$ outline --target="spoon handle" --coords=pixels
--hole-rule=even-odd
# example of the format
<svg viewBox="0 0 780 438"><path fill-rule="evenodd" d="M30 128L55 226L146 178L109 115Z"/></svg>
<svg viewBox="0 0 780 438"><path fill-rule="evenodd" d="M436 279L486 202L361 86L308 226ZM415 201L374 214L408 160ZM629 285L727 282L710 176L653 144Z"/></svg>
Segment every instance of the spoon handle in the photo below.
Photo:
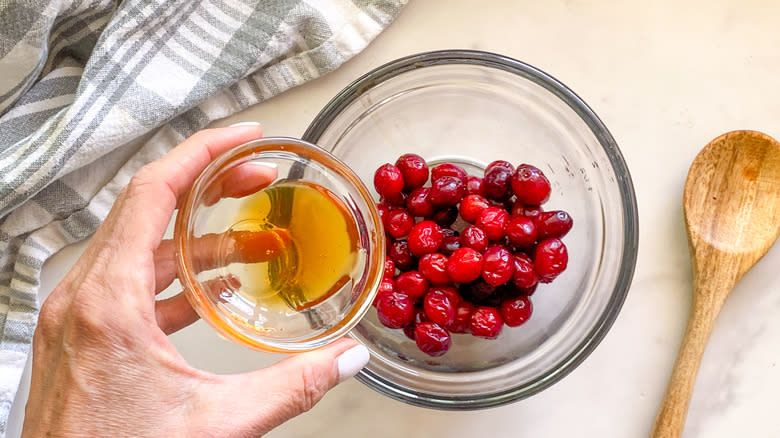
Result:
<svg viewBox="0 0 780 438"><path fill-rule="evenodd" d="M675 438L681 435L685 421L699 366L720 307L711 302L694 300L684 337L660 408L650 438Z"/></svg>

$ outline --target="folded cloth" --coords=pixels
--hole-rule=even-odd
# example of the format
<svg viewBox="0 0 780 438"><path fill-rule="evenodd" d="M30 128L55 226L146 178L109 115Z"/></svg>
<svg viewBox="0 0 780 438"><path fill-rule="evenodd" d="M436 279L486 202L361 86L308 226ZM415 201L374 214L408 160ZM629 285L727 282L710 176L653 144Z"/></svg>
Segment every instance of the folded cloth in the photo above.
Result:
<svg viewBox="0 0 780 438"><path fill-rule="evenodd" d="M397 16L406 0L5 0L0 0L0 437L4 436L9 412L29 352L39 304L37 298L41 267L47 258L65 246L90 236L104 218L118 193L140 166L157 158L208 123L231 114L333 70L362 49Z"/></svg>

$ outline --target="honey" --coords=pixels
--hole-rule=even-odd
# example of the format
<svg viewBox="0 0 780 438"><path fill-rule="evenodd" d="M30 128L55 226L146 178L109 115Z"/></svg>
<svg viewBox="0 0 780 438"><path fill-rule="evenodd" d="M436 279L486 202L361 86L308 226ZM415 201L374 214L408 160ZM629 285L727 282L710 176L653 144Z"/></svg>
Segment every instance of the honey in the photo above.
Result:
<svg viewBox="0 0 780 438"><path fill-rule="evenodd" d="M326 300L350 282L359 258L357 227L345 204L326 188L307 182L294 181L275 184L244 198L230 232L237 257L243 260L234 266L239 271L242 284L239 293L247 300L262 308L276 312L300 312Z"/></svg>

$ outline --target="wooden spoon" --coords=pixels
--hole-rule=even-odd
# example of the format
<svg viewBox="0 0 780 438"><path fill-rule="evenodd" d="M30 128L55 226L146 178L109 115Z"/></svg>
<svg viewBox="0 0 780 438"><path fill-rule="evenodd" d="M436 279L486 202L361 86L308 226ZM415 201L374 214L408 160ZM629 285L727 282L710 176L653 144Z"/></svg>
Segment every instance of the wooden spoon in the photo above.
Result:
<svg viewBox="0 0 780 438"><path fill-rule="evenodd" d="M716 318L728 294L744 274L768 251L780 233L780 144L768 135L753 131L733 131L714 139L698 154L690 168L685 186L683 202L693 269L693 292L692 305L684 338L651 436L657 438L679 437L682 432L699 365Z"/></svg>

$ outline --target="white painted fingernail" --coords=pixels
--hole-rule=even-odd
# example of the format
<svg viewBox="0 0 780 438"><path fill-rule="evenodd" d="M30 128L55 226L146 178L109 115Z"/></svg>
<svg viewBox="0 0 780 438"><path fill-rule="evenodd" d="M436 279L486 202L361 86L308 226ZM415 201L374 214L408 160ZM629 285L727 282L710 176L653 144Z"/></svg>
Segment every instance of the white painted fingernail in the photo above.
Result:
<svg viewBox="0 0 780 438"><path fill-rule="evenodd" d="M340 383L356 375L369 361L370 357L368 349L363 345L358 345L341 354L337 360L337 364L339 376L338 381Z"/></svg>
<svg viewBox="0 0 780 438"><path fill-rule="evenodd" d="M229 127L249 126L257 126L261 124L258 122L250 121L246 121L244 122L240 122L229 125Z"/></svg>

